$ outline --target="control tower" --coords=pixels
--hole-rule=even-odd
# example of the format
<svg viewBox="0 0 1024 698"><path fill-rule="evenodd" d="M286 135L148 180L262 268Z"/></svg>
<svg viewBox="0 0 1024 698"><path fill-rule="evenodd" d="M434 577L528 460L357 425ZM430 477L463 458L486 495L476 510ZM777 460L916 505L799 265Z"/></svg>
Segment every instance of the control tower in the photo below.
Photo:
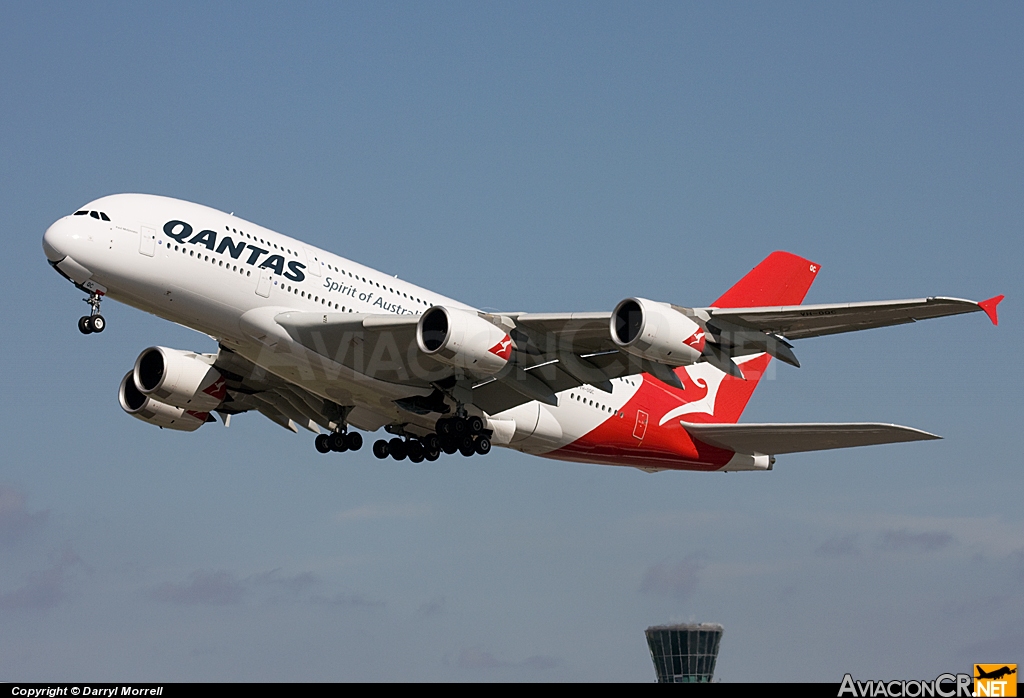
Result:
<svg viewBox="0 0 1024 698"><path fill-rule="evenodd" d="M708 683L712 681L721 639L724 630L722 625L710 623L691 623L687 624L652 626L646 629L645 633L659 683Z"/></svg>

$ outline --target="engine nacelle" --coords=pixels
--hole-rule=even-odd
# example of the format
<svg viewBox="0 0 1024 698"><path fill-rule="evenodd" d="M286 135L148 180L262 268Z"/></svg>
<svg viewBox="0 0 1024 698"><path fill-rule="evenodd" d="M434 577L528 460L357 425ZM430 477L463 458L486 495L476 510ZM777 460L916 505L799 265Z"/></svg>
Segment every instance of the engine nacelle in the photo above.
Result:
<svg viewBox="0 0 1024 698"><path fill-rule="evenodd" d="M144 422L168 429L190 432L195 430L211 419L209 413L192 410L187 410L160 402L143 394L135 383L134 372L130 372L122 380L119 389L119 401L123 410L130 415Z"/></svg>
<svg viewBox="0 0 1024 698"><path fill-rule="evenodd" d="M197 411L208 411L217 408L226 398L225 379L212 365L215 357L162 347L150 347L141 353L136 362L133 373L135 386L144 395L171 406Z"/></svg>
<svg viewBox="0 0 1024 698"><path fill-rule="evenodd" d="M612 313L610 331L614 342L623 350L638 357L659 363L677 366L693 364L701 357L705 342L705 333L700 325L668 304L639 298L629 298L620 302Z"/></svg>
<svg viewBox="0 0 1024 698"><path fill-rule="evenodd" d="M463 369L480 376L489 376L497 373L505 367L509 360L512 350L512 340L508 333L484 319L472 311L435 306L424 313L418 322L416 335L418 347L425 353L446 364Z"/></svg>

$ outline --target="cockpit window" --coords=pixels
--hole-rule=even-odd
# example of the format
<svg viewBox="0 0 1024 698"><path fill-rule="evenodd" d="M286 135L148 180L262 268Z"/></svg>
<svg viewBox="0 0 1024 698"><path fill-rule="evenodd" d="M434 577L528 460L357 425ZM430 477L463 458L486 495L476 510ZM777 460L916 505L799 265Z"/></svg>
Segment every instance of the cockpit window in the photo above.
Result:
<svg viewBox="0 0 1024 698"><path fill-rule="evenodd" d="M106 221L111 221L108 215L104 212L82 210L74 213L73 215L77 216L81 216L88 215L95 219Z"/></svg>

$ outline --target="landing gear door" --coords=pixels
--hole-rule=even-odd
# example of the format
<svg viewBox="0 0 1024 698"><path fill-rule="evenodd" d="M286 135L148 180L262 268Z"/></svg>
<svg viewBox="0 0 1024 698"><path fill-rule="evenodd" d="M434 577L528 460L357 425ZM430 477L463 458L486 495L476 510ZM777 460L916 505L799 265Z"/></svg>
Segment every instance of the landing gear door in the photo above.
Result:
<svg viewBox="0 0 1024 698"><path fill-rule="evenodd" d="M155 256L156 238L156 229L143 225L140 228L140 244L139 253L151 257Z"/></svg>
<svg viewBox="0 0 1024 698"><path fill-rule="evenodd" d="M256 294L263 297L269 297L272 284L272 271L268 268L260 268L260 275L256 289Z"/></svg>
<svg viewBox="0 0 1024 698"><path fill-rule="evenodd" d="M306 256L307 264L307 270L313 275L318 277L321 276L321 262L317 253L307 248L303 248Z"/></svg>

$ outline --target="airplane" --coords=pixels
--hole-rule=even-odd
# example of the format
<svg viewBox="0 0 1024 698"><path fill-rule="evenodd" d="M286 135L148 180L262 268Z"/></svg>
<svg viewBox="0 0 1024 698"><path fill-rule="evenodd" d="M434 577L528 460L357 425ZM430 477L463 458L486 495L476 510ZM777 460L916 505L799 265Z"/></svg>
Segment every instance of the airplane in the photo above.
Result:
<svg viewBox="0 0 1024 698"><path fill-rule="evenodd" d="M989 679L998 680L1016 673L1016 664L1013 669L1006 665L1002 666L1002 667L991 672L987 672L983 670L977 665L975 664L977 673L976 679Z"/></svg>
<svg viewBox="0 0 1024 698"><path fill-rule="evenodd" d="M441 454L484 455L494 446L565 461L631 466L646 471L771 471L776 455L941 438L917 429L884 423L740 424L740 415L773 358L799 368L792 341L982 310L995 325L1001 295L980 302L944 297L861 303L801 305L820 266L792 253L774 251L709 306L688 307L636 297L625 298L610 311L557 313L485 312L229 214L193 203L154 195L118 194L97 199L50 225L42 239L48 264L87 295L90 313L79 320L80 332L96 335L106 328L100 304L107 297L211 336L219 346L215 355L157 346L146 348L119 384L119 405L131 416L160 428L190 432L220 416L226 426L234 415L253 411L294 432L307 428L319 453L356 451L364 444L360 431L388 433L371 447L376 458L437 461Z"/></svg>

